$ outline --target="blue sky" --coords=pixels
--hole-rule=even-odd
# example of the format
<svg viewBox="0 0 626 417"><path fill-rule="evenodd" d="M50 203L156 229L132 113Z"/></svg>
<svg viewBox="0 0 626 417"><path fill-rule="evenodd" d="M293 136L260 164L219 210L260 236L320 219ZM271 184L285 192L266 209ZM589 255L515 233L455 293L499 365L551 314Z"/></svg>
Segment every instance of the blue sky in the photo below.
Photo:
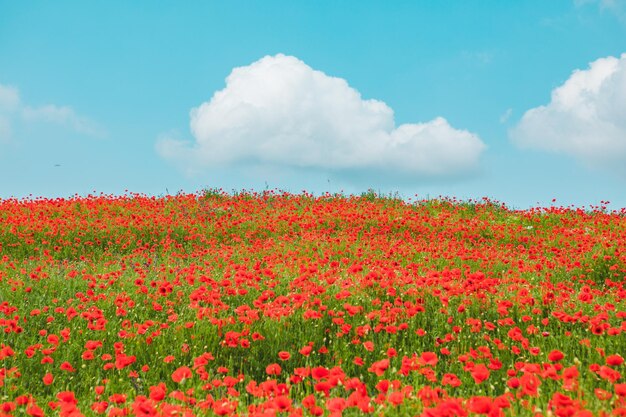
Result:
<svg viewBox="0 0 626 417"><path fill-rule="evenodd" d="M466 199L492 198L517 208L552 204L590 206L608 200L612 209L626 206L626 55L626 0L609 0L390 2L376 1L266 2L152 1L92 3L76 1L42 2L0 0L0 197L59 196L97 192L120 194L129 191L156 195L209 188L333 192L359 193L369 188L423 198L443 195Z"/></svg>

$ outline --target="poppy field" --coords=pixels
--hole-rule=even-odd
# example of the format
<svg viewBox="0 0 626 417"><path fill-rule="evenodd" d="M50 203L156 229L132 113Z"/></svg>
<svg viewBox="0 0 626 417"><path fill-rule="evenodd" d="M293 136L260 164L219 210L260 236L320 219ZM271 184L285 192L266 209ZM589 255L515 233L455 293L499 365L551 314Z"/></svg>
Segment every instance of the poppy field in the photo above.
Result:
<svg viewBox="0 0 626 417"><path fill-rule="evenodd" d="M626 211L608 211L603 205L589 209L554 207L514 210L487 199L471 202L448 199L406 201L369 192L361 196L293 194L276 192L228 194L212 189L201 193L159 197L140 195L13 199L0 200L0 416L334 416L626 416Z"/></svg>

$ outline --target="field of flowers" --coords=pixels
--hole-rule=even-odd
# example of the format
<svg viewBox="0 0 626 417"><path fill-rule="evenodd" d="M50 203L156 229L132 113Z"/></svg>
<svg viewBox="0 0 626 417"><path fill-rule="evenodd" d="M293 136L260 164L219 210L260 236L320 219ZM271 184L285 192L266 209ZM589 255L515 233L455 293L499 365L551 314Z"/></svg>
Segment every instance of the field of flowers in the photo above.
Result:
<svg viewBox="0 0 626 417"><path fill-rule="evenodd" d="M157 198L137 195L55 199L0 200L0 416L168 416L172 415L327 416L387 415L396 416L626 416L626 212L608 212L603 206L587 210L557 207L516 211L488 200L470 203L444 199L411 202L368 194L360 196L254 193L227 194L213 191Z"/></svg>

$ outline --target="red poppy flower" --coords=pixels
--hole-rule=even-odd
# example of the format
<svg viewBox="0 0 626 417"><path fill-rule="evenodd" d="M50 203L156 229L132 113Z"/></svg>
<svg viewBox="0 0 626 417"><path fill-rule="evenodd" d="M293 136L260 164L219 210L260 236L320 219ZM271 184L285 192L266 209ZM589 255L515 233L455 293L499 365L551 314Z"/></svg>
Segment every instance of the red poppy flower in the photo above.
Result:
<svg viewBox="0 0 626 417"><path fill-rule="evenodd" d="M283 412L287 411L291 409L292 401L287 395L280 395L275 398L274 402L279 412Z"/></svg>
<svg viewBox="0 0 626 417"><path fill-rule="evenodd" d="M441 384L444 386L449 385L453 387L457 387L461 385L462 383L460 379L459 379L457 375L449 373L445 373L447 374L444 374L441 380Z"/></svg>
<svg viewBox="0 0 626 417"><path fill-rule="evenodd" d="M171 377L174 382L179 383L184 380L187 379L191 378L193 374L192 373L191 369L186 366L181 366L172 373Z"/></svg>
<svg viewBox="0 0 626 417"><path fill-rule="evenodd" d="M483 364L478 364L470 371L471 375L474 380L476 384L480 384L489 378L490 374L490 372L488 368Z"/></svg>
<svg viewBox="0 0 626 417"><path fill-rule="evenodd" d="M332 413L341 413L346 407L346 400L343 398L339 397L337 398L329 398L326 402L326 408Z"/></svg>
<svg viewBox="0 0 626 417"><path fill-rule="evenodd" d="M525 373L519 380L521 388L522 395L527 395L533 397L538 397L538 389L541 384L540 380L535 374Z"/></svg>
<svg viewBox="0 0 626 417"><path fill-rule="evenodd" d="M33 417L44 417L44 413L42 409L35 404L31 404L33 405L28 406L26 410L27 414Z"/></svg>
<svg viewBox="0 0 626 417"><path fill-rule="evenodd" d="M103 414L108 409L109 405L109 403L105 401L97 401L99 402L94 402L91 406L91 410L98 414Z"/></svg>
<svg viewBox="0 0 626 417"><path fill-rule="evenodd" d="M382 376L388 368L390 364L389 359L383 359L381 360L373 363L368 370L369 371L377 375L378 376Z"/></svg>
<svg viewBox="0 0 626 417"><path fill-rule="evenodd" d="M57 399L63 403L69 403L76 404L79 402L78 401L75 397L74 393L70 391L64 391L57 394Z"/></svg>
<svg viewBox="0 0 626 417"><path fill-rule="evenodd" d="M54 379L53 375L51 373L47 373L43 378L43 382L45 385L49 385L53 383Z"/></svg>
<svg viewBox="0 0 626 417"><path fill-rule="evenodd" d="M548 355L548 359L552 362L557 362L561 361L564 357L564 355L561 351L557 350L552 350Z"/></svg>
<svg viewBox="0 0 626 417"><path fill-rule="evenodd" d="M595 388L594 391L595 397L602 401L604 401L608 400L612 397L612 393L600 388Z"/></svg>
<svg viewBox="0 0 626 417"><path fill-rule="evenodd" d="M620 379L621 377L621 373L607 366L601 366L598 372L598 374L600 377L613 383Z"/></svg>
<svg viewBox="0 0 626 417"><path fill-rule="evenodd" d="M395 391L388 395L387 401L391 404L395 406L397 406L403 403L405 397L403 393L399 391Z"/></svg>
<svg viewBox="0 0 626 417"><path fill-rule="evenodd" d="M64 362L60 365L60 369L66 371L71 372L75 372L75 370L72 365L68 362Z"/></svg>
<svg viewBox="0 0 626 417"><path fill-rule="evenodd" d="M468 408L472 413L481 414L489 414L491 410L493 405L493 401L490 397L480 396L476 396L470 398L468 402Z"/></svg>
<svg viewBox="0 0 626 417"><path fill-rule="evenodd" d="M613 354L606 357L606 364L610 366L618 366L624 363L624 358L618 354Z"/></svg>
<svg viewBox="0 0 626 417"><path fill-rule="evenodd" d="M112 394L109 398L109 401L115 404L122 404L126 402L127 398L126 394L114 393L116 394Z"/></svg>
<svg viewBox="0 0 626 417"><path fill-rule="evenodd" d="M329 373L328 369L327 369L323 367L316 367L311 370L311 376L316 380L320 380L320 379L328 377Z"/></svg>
<svg viewBox="0 0 626 417"><path fill-rule="evenodd" d="M318 392L323 392L326 397L330 396L329 395L330 390L332 389L332 385L327 381L320 381L314 385L314 390Z"/></svg>
<svg viewBox="0 0 626 417"><path fill-rule="evenodd" d="M164 399L167 393L167 389L164 383L162 383L162 382L155 386L150 386L149 389L150 392L149 397L153 400L158 402Z"/></svg>
<svg viewBox="0 0 626 417"><path fill-rule="evenodd" d="M282 370L279 364L274 363L272 364L271 364L266 367L266 371L267 375L280 375Z"/></svg>
<svg viewBox="0 0 626 417"><path fill-rule="evenodd" d="M383 379L376 384L376 389L381 392L384 393L385 393L389 390L390 386L390 384L389 380L385 379Z"/></svg>
<svg viewBox="0 0 626 417"><path fill-rule="evenodd" d="M308 346L305 346L299 350L299 353L303 355L308 357L312 351L312 346L310 345L306 345Z"/></svg>
<svg viewBox="0 0 626 417"><path fill-rule="evenodd" d="M423 365L433 366L437 365L438 361L438 358L435 352L423 352L420 358L420 363Z"/></svg>
<svg viewBox="0 0 626 417"><path fill-rule="evenodd" d="M15 398L15 403L18 405L26 405L32 402L33 400L31 396L29 395L20 395Z"/></svg>

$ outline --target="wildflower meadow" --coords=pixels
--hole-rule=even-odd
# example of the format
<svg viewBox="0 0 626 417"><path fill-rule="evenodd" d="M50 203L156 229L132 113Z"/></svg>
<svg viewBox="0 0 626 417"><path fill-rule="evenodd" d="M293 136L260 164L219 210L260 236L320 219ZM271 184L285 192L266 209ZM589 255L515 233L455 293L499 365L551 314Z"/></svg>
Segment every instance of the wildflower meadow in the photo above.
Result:
<svg viewBox="0 0 626 417"><path fill-rule="evenodd" d="M412 201L369 193L359 196L245 192L229 194L214 190L160 197L140 195L13 199L0 200L0 416L321 416L626 416L626 211L608 211L604 205L589 208L551 207L516 210L487 199L467 202L444 198Z"/></svg>

